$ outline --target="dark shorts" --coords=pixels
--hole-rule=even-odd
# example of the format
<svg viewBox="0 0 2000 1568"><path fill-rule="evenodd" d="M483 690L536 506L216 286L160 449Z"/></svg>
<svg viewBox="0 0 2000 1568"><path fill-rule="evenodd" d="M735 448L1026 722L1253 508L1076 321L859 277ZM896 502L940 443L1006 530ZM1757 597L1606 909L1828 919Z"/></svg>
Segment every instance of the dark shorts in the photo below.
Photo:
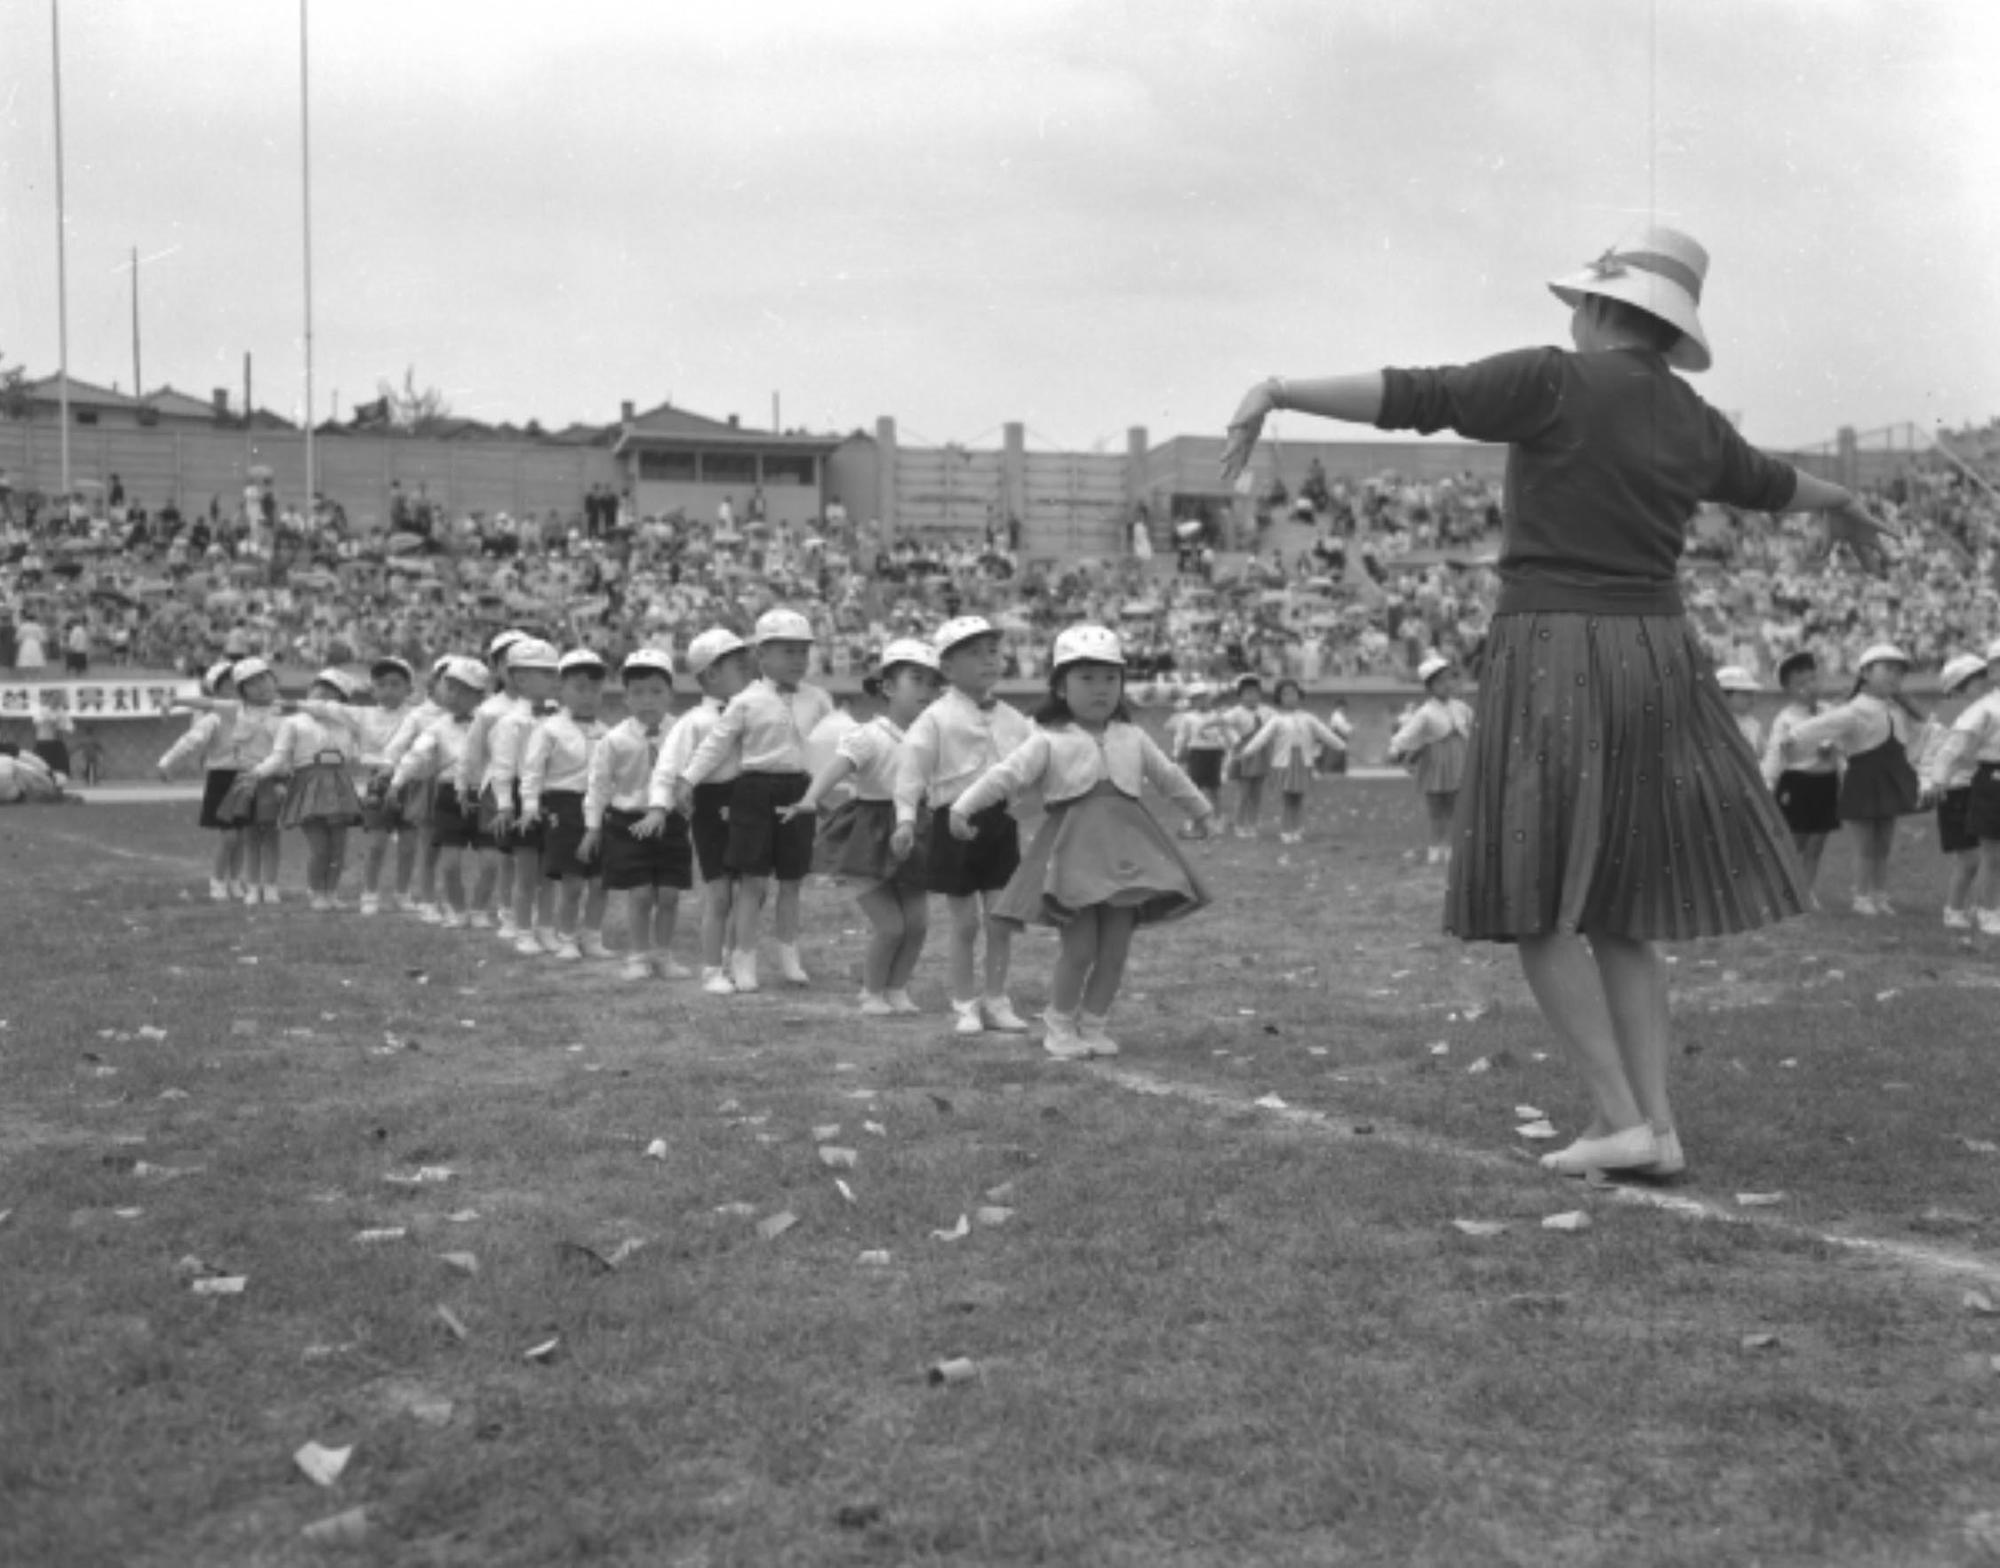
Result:
<svg viewBox="0 0 2000 1568"><path fill-rule="evenodd" d="M802 773L743 773L734 782L730 798L728 847L725 859L726 870L738 876L774 876L781 882L801 881L811 871L816 830L816 816L808 814L781 823L776 815L780 808L794 804L804 796L810 783L809 776Z"/></svg>
<svg viewBox="0 0 2000 1568"><path fill-rule="evenodd" d="M1981 843L2000 840L2000 764L1984 763L1977 768L1969 788L1965 824L1968 834Z"/></svg>
<svg viewBox="0 0 2000 1568"><path fill-rule="evenodd" d="M692 814L688 829L696 864L705 883L720 881L731 876L727 863L730 830L729 820L735 780L700 784L693 789Z"/></svg>
<svg viewBox="0 0 2000 1568"><path fill-rule="evenodd" d="M476 812L468 814L463 808L456 787L448 782L440 782L434 798L431 820L432 842L441 849L460 849L482 847Z"/></svg>
<svg viewBox="0 0 2000 1568"><path fill-rule="evenodd" d="M217 819L217 810L237 778L239 769L211 769L206 773L199 819L200 828L231 831L238 824L224 824Z"/></svg>
<svg viewBox="0 0 2000 1568"><path fill-rule="evenodd" d="M520 789L517 783L513 788L513 827L503 839L496 834L496 846L503 854L510 854L517 850L528 850L540 853L544 846L544 821L538 814L532 821L523 815Z"/></svg>
<svg viewBox="0 0 2000 1568"><path fill-rule="evenodd" d="M692 886L692 857L688 819L676 812L668 812L661 834L649 839L635 839L629 830L644 814L611 809L606 812L598 858L606 890L615 891L662 887L685 891Z"/></svg>
<svg viewBox="0 0 2000 1568"><path fill-rule="evenodd" d="M1219 788L1223 781L1224 751L1217 749L1199 748L1189 750L1187 754L1187 775L1196 787L1205 791Z"/></svg>
<svg viewBox="0 0 2000 1568"><path fill-rule="evenodd" d="M928 869L926 885L929 891L951 897L967 897L982 893L995 893L1005 888L1021 865L1021 851L1018 826L1004 804L993 805L969 819L977 834L971 841L960 840L950 832L950 811L940 808L932 816L926 857Z"/></svg>
<svg viewBox="0 0 2000 1568"><path fill-rule="evenodd" d="M1840 828L1839 804L1839 776L1834 773L1810 773L1788 770L1781 774L1775 789L1776 799L1789 831L1798 836L1828 835Z"/></svg>
<svg viewBox="0 0 2000 1568"><path fill-rule="evenodd" d="M579 878L592 879L601 874L603 863L601 856L590 861L579 860L577 852L585 832L582 793L574 791L549 791L541 797L542 874L547 879Z"/></svg>
<svg viewBox="0 0 2000 1568"><path fill-rule="evenodd" d="M1936 814L1940 851L1946 854L1957 854L1978 849L1979 838L1969 830L1968 822L1971 788L1965 787L1948 790L1936 806Z"/></svg>

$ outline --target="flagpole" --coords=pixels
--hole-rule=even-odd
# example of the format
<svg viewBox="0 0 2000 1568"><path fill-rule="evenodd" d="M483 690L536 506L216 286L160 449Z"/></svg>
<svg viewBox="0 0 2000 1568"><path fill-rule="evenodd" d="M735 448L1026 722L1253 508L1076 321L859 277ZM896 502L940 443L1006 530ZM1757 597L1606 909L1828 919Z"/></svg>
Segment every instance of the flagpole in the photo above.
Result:
<svg viewBox="0 0 2000 1568"><path fill-rule="evenodd" d="M51 9L56 182L59 313L59 403L61 481L63 500L62 515L67 522L71 492L70 413L67 336L66 239L66 206L64 172L59 0L50 0Z"/></svg>
<svg viewBox="0 0 2000 1568"><path fill-rule="evenodd" d="M136 244L131 248L132 291L131 302L134 381L134 396L143 404L145 396L142 377L139 290L139 260Z"/></svg>
<svg viewBox="0 0 2000 1568"><path fill-rule="evenodd" d="M312 228L308 53L308 0L300 0L301 157L302 163L304 274L305 499L304 515L309 527L315 516L316 482L314 442Z"/></svg>

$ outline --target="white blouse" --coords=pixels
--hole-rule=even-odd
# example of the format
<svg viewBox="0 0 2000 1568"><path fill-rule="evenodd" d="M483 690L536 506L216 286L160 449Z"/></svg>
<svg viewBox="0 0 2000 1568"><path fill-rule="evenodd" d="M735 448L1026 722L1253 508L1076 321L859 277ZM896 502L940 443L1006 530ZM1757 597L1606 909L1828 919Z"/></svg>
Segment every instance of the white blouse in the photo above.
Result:
<svg viewBox="0 0 2000 1568"><path fill-rule="evenodd" d="M1098 734L1074 724L1041 729L986 772L952 804L953 814L969 818L992 805L1038 791L1051 807L1082 797L1107 778L1120 792L1137 799L1147 782L1180 806L1193 820L1207 816L1213 810L1206 798L1143 730L1131 723L1114 721Z"/></svg>

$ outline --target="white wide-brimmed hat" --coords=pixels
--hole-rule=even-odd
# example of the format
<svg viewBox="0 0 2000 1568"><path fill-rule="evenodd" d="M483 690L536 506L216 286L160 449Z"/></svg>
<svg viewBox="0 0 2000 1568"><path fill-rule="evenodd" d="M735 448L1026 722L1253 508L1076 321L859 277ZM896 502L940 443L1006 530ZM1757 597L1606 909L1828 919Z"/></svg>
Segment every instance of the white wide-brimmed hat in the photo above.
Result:
<svg viewBox="0 0 2000 1568"><path fill-rule="evenodd" d="M1946 695L1952 695L1969 680L1987 672L1989 663L1987 659L1975 654L1961 654L1947 661L1940 672L1940 683Z"/></svg>
<svg viewBox="0 0 2000 1568"><path fill-rule="evenodd" d="M1058 670L1070 664L1086 662L1113 665L1123 668L1125 661L1119 638L1108 628L1092 625L1078 625L1066 629L1055 638L1052 660L1052 670Z"/></svg>
<svg viewBox="0 0 2000 1568"><path fill-rule="evenodd" d="M1868 647L1863 651L1856 665L1857 671L1876 663L1887 662L1899 663L1907 668L1913 663L1909 655L1896 645L1885 641Z"/></svg>
<svg viewBox="0 0 2000 1568"><path fill-rule="evenodd" d="M1688 235L1665 226L1648 226L1626 237L1580 271L1550 281L1548 287L1566 304L1575 308L1586 294L1617 299L1647 312L1678 329L1682 336L1664 356L1670 365L1696 373L1710 368L1713 358L1697 312L1710 260L1704 248Z"/></svg>
<svg viewBox="0 0 2000 1568"><path fill-rule="evenodd" d="M1718 684L1724 692L1741 692L1755 694L1762 689L1759 679L1745 667L1732 665L1718 668L1715 673Z"/></svg>
<svg viewBox="0 0 2000 1568"><path fill-rule="evenodd" d="M941 666L938 654L929 642L915 638L901 638L890 641L883 649L877 667L882 673L899 664L913 664L937 673Z"/></svg>
<svg viewBox="0 0 2000 1568"><path fill-rule="evenodd" d="M1452 661L1443 655L1434 653L1420 662L1416 672L1419 682L1426 685L1436 676L1452 668Z"/></svg>
<svg viewBox="0 0 2000 1568"><path fill-rule="evenodd" d="M718 627L704 631L691 640L685 660L686 667L690 675L699 677L720 659L747 647L745 641L733 631Z"/></svg>

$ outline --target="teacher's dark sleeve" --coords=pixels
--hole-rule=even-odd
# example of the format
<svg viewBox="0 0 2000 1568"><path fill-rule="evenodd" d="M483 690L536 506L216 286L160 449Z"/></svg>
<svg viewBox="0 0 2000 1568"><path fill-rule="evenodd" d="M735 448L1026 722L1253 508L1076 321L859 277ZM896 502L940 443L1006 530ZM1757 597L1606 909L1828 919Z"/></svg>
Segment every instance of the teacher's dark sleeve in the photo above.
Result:
<svg viewBox="0 0 2000 1568"><path fill-rule="evenodd" d="M1789 506L1797 490L1797 471L1790 463L1768 455L1744 440L1725 417L1704 405L1706 420L1705 435L1711 450L1708 482L1701 499L1752 511L1779 512Z"/></svg>
<svg viewBox="0 0 2000 1568"><path fill-rule="evenodd" d="M1464 365L1417 369L1385 368L1383 406L1375 422L1381 429L1410 429L1426 435L1448 429L1470 440L1511 443L1530 440L1547 428L1561 408L1563 379L1560 353L1552 348L1513 351Z"/></svg>

